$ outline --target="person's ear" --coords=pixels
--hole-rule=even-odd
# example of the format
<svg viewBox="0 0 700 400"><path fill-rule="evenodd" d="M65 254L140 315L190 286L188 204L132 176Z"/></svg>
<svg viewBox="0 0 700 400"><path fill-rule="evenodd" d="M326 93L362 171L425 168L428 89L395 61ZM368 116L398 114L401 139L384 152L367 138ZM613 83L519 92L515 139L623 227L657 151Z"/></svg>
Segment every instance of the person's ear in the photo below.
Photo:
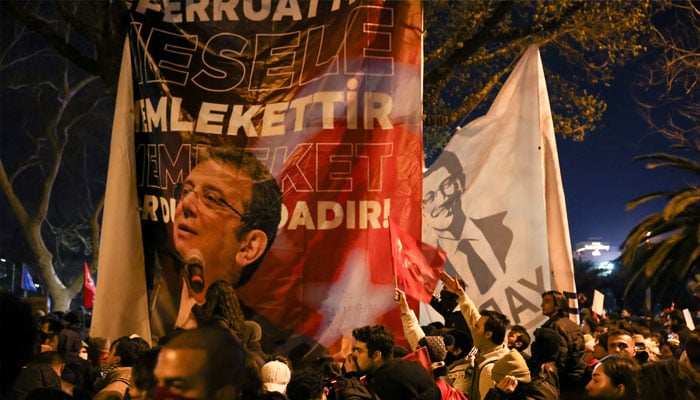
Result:
<svg viewBox="0 0 700 400"><path fill-rule="evenodd" d="M624 398L625 390L626 389L624 384L618 384L616 388L618 392L618 398Z"/></svg>
<svg viewBox="0 0 700 400"><path fill-rule="evenodd" d="M239 251L236 255L236 261L239 266L243 267L252 263L263 255L267 246L268 240L267 235L261 230L255 229L244 234L241 242Z"/></svg>
<svg viewBox="0 0 700 400"><path fill-rule="evenodd" d="M377 362L381 361L382 357L382 353L380 350L376 350L372 356L372 360L375 362Z"/></svg>
<svg viewBox="0 0 700 400"><path fill-rule="evenodd" d="M487 331L484 333L484 337L489 340L492 338L493 334L493 332L491 331Z"/></svg>

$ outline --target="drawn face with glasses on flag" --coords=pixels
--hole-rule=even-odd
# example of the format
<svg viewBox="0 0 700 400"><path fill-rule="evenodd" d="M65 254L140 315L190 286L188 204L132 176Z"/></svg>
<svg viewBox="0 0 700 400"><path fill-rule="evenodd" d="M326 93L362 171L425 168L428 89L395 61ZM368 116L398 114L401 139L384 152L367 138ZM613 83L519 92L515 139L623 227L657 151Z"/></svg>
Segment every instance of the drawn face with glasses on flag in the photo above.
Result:
<svg viewBox="0 0 700 400"><path fill-rule="evenodd" d="M274 178L254 155L237 148L212 147L205 153L183 182L175 185L174 196L177 202L173 227L173 239L176 250L186 263L194 253L201 264L186 277L191 294L198 302L202 302L209 286L220 279L237 286L245 283L256 269L275 238L281 214L281 192Z"/></svg>
<svg viewBox="0 0 700 400"><path fill-rule="evenodd" d="M445 232L449 232L451 238L455 239L460 237L464 228L466 217L462 209L461 199L466 183L466 178L458 158L452 153L444 151L441 157L431 167L425 175L426 187L437 187L437 190L428 191L425 195L423 201L423 216L428 225L438 232L439 236L443 237Z"/></svg>

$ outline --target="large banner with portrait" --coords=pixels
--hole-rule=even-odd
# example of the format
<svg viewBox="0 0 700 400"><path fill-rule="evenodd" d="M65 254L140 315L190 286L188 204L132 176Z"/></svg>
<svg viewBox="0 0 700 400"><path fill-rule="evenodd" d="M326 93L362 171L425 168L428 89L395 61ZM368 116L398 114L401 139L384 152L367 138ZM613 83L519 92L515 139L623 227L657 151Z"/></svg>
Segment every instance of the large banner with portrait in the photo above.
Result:
<svg viewBox="0 0 700 400"><path fill-rule="evenodd" d="M286 337L285 343L302 348L312 342L334 347L356 327L380 322L401 329L392 296L394 281L388 220L416 238L420 237L422 188L421 65L422 8L419 1L381 1L377 0L194 2L182 0L144 1L134 2L129 29L129 59L132 88L119 90L131 96L130 116L115 115L112 150L132 146L133 156L122 152L123 161L111 165L100 259L96 305L96 331L114 336L123 325L158 338L176 327L193 327L192 305L204 303L207 290L219 279L232 283L247 315L260 323L268 337ZM132 280L137 258L143 257L147 298L121 311L114 309L120 281ZM109 200L118 191L129 192L134 184L139 221L126 223L133 213L110 220L109 210L130 199ZM130 321L145 300L148 304L148 327ZM140 224L141 249L132 249L136 240L123 229ZM128 259L130 271L113 280L110 275ZM116 188L115 170L121 167L129 177ZM124 144L113 143L118 135L126 136ZM132 281L134 293L144 285Z"/></svg>
<svg viewBox="0 0 700 400"><path fill-rule="evenodd" d="M538 48L533 45L526 51L503 86L486 114L458 130L438 158L424 174L423 240L444 249L447 259L445 270L451 275L459 275L466 284L466 292L478 307L499 311L508 316L512 324L519 324L532 331L547 320L540 308L542 292L553 290L561 291L569 298L570 312L577 319L577 303L567 217L552 119L543 68Z"/></svg>

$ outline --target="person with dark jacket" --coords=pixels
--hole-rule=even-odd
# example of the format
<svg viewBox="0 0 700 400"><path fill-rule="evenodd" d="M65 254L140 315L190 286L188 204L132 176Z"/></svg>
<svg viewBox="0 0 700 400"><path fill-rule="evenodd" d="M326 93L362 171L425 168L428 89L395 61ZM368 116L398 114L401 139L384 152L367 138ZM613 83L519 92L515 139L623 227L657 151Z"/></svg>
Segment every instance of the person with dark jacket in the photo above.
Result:
<svg viewBox="0 0 700 400"><path fill-rule="evenodd" d="M541 327L552 329L558 333L563 340L560 348L559 357L557 361L557 367L559 371L559 376L562 383L562 388L573 393L581 393L584 384L583 379L586 367L583 358L585 350L585 345L583 336L580 326L568 318L568 301L562 293L557 291L549 291L542 294L542 302L541 306L544 315L550 317Z"/></svg>
<svg viewBox="0 0 700 400"><path fill-rule="evenodd" d="M376 370L372 381L369 385L371 391L377 395L381 400L411 400L415 399L428 400L441 400L441 394L439 389L433 379L424 368L423 366L416 362L400 359L394 359L385 363Z"/></svg>
<svg viewBox="0 0 700 400"><path fill-rule="evenodd" d="M458 306L458 296L446 289L440 291L440 297L432 296L430 303L431 307L435 309L445 320L444 327L451 329L456 329L469 332L469 329L467 323ZM465 287L464 281L458 278L462 287Z"/></svg>
<svg viewBox="0 0 700 400"><path fill-rule="evenodd" d="M84 345L79 333L72 329L68 328L64 328L59 334L57 350L60 355L65 359L65 366L61 378L74 385L85 388L89 390L93 390L93 380L96 375L96 372L88 360L81 358L80 353Z"/></svg>
<svg viewBox="0 0 700 400"><path fill-rule="evenodd" d="M26 366L21 370L13 386L13 395L16 400L24 400L30 392L40 388L53 388L62 390L60 376L64 366L64 361L62 356L55 351L48 351L38 355Z"/></svg>

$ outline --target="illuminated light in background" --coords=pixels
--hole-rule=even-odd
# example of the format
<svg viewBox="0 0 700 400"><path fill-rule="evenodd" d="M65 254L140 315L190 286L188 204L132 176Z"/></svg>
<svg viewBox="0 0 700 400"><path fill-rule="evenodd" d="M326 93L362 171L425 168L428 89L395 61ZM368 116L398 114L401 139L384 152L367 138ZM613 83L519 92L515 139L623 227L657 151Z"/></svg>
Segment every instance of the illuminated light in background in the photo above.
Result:
<svg viewBox="0 0 700 400"><path fill-rule="evenodd" d="M615 265L615 264L609 261L604 261L597 264L597 270L601 272L599 272L599 276L607 276L611 275L614 269Z"/></svg>

